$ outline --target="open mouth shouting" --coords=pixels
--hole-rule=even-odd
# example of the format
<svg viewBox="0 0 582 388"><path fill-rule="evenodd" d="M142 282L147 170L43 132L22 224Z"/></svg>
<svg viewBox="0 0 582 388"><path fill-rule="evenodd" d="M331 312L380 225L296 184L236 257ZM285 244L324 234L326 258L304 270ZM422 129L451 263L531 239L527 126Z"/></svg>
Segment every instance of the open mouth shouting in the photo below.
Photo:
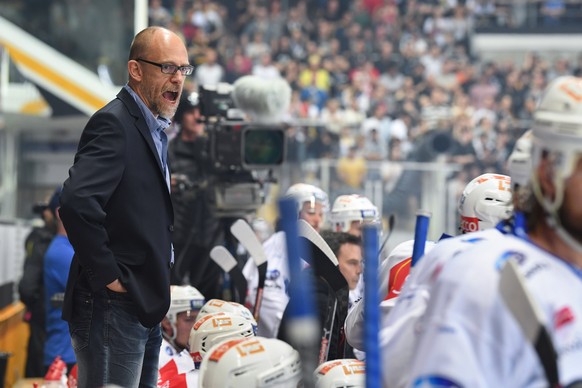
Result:
<svg viewBox="0 0 582 388"><path fill-rule="evenodd" d="M167 91L162 94L162 95L164 98L166 100L170 102L174 103L177 101L179 93L177 92Z"/></svg>

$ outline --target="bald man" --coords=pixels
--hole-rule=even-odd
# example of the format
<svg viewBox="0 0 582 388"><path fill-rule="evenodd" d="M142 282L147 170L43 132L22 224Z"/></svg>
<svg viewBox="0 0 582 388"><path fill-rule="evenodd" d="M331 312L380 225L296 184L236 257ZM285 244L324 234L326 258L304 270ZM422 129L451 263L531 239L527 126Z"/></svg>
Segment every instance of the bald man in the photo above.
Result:
<svg viewBox="0 0 582 388"><path fill-rule="evenodd" d="M92 116L83 131L75 158L62 192L60 214L75 252L67 284L63 314L68 323L78 364L78 386L83 387L102 387L108 385L127 387L155 387L161 336L160 323L168 310L170 302L170 269L173 264L172 234L173 228L173 212L169 187L170 172L167 163L167 139L164 129L168 127L178 105L186 76L192 74L193 68L189 63L186 47L180 38L171 31L158 27L149 27L137 34L131 45L128 63L129 80L114 100Z"/></svg>

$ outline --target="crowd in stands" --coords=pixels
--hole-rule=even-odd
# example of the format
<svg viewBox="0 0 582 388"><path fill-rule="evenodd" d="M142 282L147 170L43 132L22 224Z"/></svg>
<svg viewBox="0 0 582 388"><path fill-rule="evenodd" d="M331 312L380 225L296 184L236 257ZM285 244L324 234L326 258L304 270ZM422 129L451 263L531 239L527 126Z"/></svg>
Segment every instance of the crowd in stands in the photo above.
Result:
<svg viewBox="0 0 582 388"><path fill-rule="evenodd" d="M356 158L359 172L365 170L365 161L405 160L419 139L428 131L441 130L452 134L453 144L448 153L449 160L473 170L472 174L487 171L504 171L505 161L516 139L527 129L541 92L550 80L563 73L580 73L580 63L572 64L563 59L550 63L531 52L521 64L485 62L471 55L469 38L476 22L495 8L492 1L370 0L223 1L151 0L149 10L150 24L166 26L182 35L190 50L191 62L197 66L191 89L198 83L232 82L242 75L252 74L265 78L284 77L293 88L292 102L286 120L319 123L290 129L290 161L325 158ZM338 175L349 187L358 188L363 182L338 171Z"/></svg>

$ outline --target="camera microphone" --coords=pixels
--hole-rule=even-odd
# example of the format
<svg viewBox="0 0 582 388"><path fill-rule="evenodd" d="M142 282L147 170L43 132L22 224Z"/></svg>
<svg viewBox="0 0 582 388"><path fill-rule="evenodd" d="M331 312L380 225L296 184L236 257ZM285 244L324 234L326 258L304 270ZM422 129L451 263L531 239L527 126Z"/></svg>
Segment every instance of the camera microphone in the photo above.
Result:
<svg viewBox="0 0 582 388"><path fill-rule="evenodd" d="M251 121L259 123L273 123L280 122L282 115L288 110L291 100L291 89L288 83L282 78L268 80L252 75L248 75L242 77L235 81L233 85L232 98L236 106L246 114L248 115Z"/></svg>

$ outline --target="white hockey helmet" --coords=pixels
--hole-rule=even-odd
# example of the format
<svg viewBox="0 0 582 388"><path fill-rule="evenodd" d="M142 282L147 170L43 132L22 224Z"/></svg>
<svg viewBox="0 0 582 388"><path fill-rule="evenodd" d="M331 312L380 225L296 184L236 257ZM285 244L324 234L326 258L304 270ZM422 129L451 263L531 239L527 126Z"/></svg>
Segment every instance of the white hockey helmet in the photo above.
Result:
<svg viewBox="0 0 582 388"><path fill-rule="evenodd" d="M197 321L202 319L205 315L220 312L226 312L238 315L249 321L253 327L256 334L257 323L249 309L242 305L236 302L231 302L218 299L212 299L207 301L201 309L198 316Z"/></svg>
<svg viewBox="0 0 582 388"><path fill-rule="evenodd" d="M174 325L176 321L177 314L184 312L197 312L201 309L205 302L204 296L194 287L187 285L183 286L173 285L171 287L171 301L169 309L165 317Z"/></svg>
<svg viewBox="0 0 582 388"><path fill-rule="evenodd" d="M321 203L324 212L327 212L329 209L329 202L328 195L321 189L315 186L308 184L302 183L298 183L289 187L286 192L285 196L293 198L296 202L297 206L297 212L298 214L301 210L305 202L310 203L312 208L315 206L315 203Z"/></svg>
<svg viewBox="0 0 582 388"><path fill-rule="evenodd" d="M555 212L562 205L564 190L564 183L571 175L582 152L582 78L570 76L565 76L557 78L548 85L534 114L534 123L532 137L532 169L536 169L545 156L553 162L553 181L556 188L556 194L554 198L542 197L537 178L537 174L533 174L533 184L536 195L543 207L549 212Z"/></svg>
<svg viewBox="0 0 582 388"><path fill-rule="evenodd" d="M225 340L246 337L251 337L255 336L254 328L251 322L237 314L225 312L207 314L196 322L190 331L189 340L189 350L195 363L196 367L199 367L200 363L210 348L216 344Z"/></svg>
<svg viewBox="0 0 582 388"><path fill-rule="evenodd" d="M356 359L338 359L325 362L319 365L314 374L316 388L331 388L350 387L357 388L366 386L365 381L365 363Z"/></svg>
<svg viewBox="0 0 582 388"><path fill-rule="evenodd" d="M199 380L201 388L213 388L217 387L232 388L276 387L283 388L295 388L301 385L301 363L298 352L285 342L272 338L255 337L251 338L227 340L212 347L201 362Z"/></svg>
<svg viewBox="0 0 582 388"><path fill-rule="evenodd" d="M166 316L172 328L172 334L170 338L171 340L175 339L177 334L176 323L177 316L179 313L186 312L189 314L193 312L198 313L204 304L205 302L204 296L195 288L189 285L182 286L172 285L171 288L171 300L169 309Z"/></svg>
<svg viewBox="0 0 582 388"><path fill-rule="evenodd" d="M459 210L461 221L461 232L466 233L491 228L495 226L498 222L511 216L513 209L511 189L511 180L509 176L504 175L487 173L474 178L465 188L459 200Z"/></svg>
<svg viewBox="0 0 582 388"><path fill-rule="evenodd" d="M358 221L364 223L374 223L379 221L379 213L377 208L367 197L354 194L350 195L341 195L337 197L333 204L330 216L333 230L339 232L349 232L352 221Z"/></svg>

